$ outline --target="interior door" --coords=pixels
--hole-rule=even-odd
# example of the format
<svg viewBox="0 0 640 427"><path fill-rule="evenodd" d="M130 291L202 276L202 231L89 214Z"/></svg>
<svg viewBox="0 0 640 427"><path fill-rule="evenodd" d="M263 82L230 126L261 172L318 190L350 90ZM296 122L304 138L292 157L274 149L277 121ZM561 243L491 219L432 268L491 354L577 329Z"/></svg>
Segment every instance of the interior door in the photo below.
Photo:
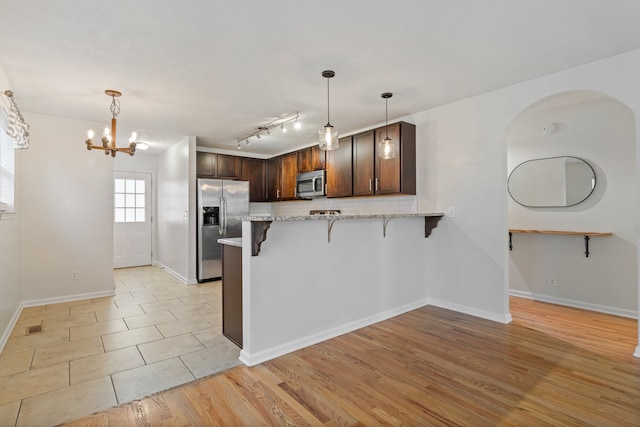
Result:
<svg viewBox="0 0 640 427"><path fill-rule="evenodd" d="M120 172L115 172L114 193L114 268L119 268L150 265L152 260L151 248L152 244L151 235L152 231L151 220L151 175L146 173Z"/></svg>

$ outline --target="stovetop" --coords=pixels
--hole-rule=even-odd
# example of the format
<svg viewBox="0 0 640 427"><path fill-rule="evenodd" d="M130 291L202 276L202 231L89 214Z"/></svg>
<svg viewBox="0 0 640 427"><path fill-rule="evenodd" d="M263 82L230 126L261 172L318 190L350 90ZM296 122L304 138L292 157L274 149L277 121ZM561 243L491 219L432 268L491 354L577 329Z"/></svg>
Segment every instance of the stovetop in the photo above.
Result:
<svg viewBox="0 0 640 427"><path fill-rule="evenodd" d="M341 211L339 210L310 210L309 213L309 215L340 215Z"/></svg>

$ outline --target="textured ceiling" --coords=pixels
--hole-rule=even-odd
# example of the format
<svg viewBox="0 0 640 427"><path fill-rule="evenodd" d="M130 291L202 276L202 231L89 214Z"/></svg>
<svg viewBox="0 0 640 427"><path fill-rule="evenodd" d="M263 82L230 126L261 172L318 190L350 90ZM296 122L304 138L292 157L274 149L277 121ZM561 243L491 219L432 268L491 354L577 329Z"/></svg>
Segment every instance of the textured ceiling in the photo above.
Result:
<svg viewBox="0 0 640 427"><path fill-rule="evenodd" d="M283 135L279 131L243 147L243 151L269 156L313 144L317 139L317 130L327 122L326 80L320 75L323 70L334 69L337 76L331 80L331 123L343 134L384 122L384 103L379 94L387 91L395 93L389 101L389 120L491 90L631 50L640 48L640 3L636 0L500 0L468 1L405 0L327 0L323 1L261 0L210 1L200 0L138 0L82 1L0 0L0 60L23 111L101 122L109 121L109 100L103 90L116 89L122 92L119 126L123 133L135 129L156 153L186 135L197 136L199 145L236 151L237 140L254 132L259 126L288 113L299 111L303 129ZM79 146L85 136L78 134Z"/></svg>

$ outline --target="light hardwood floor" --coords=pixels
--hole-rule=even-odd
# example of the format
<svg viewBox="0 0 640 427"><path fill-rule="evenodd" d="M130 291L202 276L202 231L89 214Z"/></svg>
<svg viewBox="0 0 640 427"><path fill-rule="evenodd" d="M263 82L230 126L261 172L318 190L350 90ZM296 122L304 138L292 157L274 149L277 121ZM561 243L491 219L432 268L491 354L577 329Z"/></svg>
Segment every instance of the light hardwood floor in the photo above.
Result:
<svg viewBox="0 0 640 427"><path fill-rule="evenodd" d="M250 368L241 366L174 389L65 424L72 427L133 425L138 426L176 425L211 426L313 425L318 426L352 425L465 426L640 426L640 359L632 357L637 339L637 321L516 298L511 298L513 323L505 325L434 307L425 307Z"/></svg>
<svg viewBox="0 0 640 427"><path fill-rule="evenodd" d="M50 426L149 395L240 364L238 358L240 349L222 336L221 283L215 282L187 286L159 268L147 267L114 270L115 296L35 307L25 308L0 356L0 426ZM42 326L42 333L26 334L29 326Z"/></svg>

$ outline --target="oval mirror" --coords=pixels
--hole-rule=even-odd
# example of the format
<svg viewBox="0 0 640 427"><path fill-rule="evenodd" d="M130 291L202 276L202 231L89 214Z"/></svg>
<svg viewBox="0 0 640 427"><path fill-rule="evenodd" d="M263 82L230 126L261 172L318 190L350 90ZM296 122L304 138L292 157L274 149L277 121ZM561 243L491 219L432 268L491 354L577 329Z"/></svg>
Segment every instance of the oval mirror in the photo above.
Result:
<svg viewBox="0 0 640 427"><path fill-rule="evenodd" d="M508 191L513 200L526 207L565 207L577 205L587 199L595 189L596 177L594 169L584 160L576 157L568 156L529 160L515 167L508 178Z"/></svg>

